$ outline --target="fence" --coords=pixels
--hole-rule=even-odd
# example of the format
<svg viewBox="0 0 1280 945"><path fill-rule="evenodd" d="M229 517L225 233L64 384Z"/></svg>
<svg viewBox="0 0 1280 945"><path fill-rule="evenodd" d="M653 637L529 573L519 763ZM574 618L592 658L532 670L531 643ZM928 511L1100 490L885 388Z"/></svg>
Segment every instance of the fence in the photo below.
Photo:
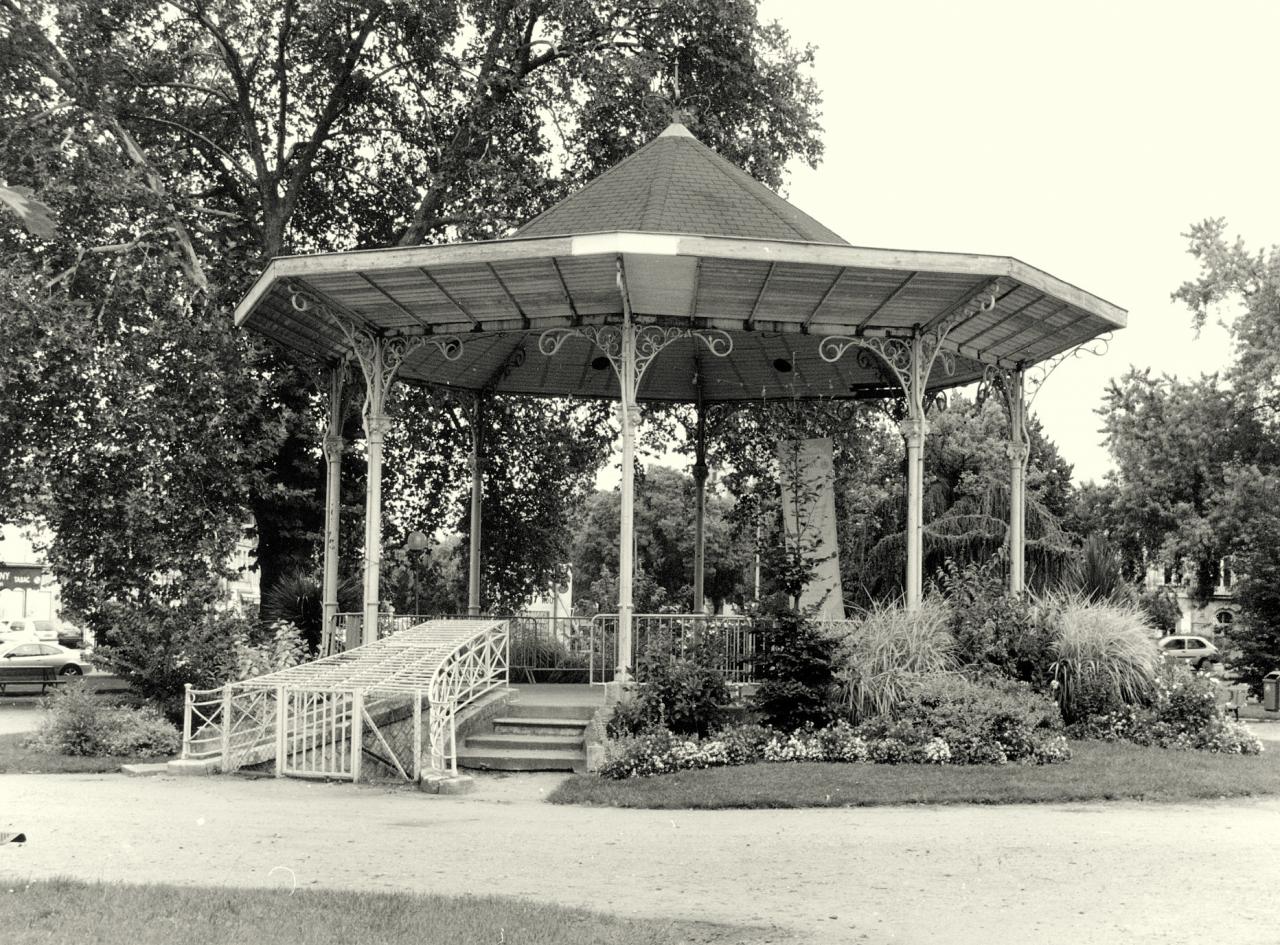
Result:
<svg viewBox="0 0 1280 945"><path fill-rule="evenodd" d="M510 673L514 683L601 683L613 681L616 668L617 615L573 616L518 615L510 618ZM701 639L713 650L713 666L731 683L750 683L755 677L756 639L750 618L740 615L670 614L635 614L633 620L631 664L633 673L643 674L641 657L652 657L651 649L665 641L673 655L688 655L696 639ZM322 650L322 655L341 652L347 639L358 639L364 615L358 613L337 614L336 632L329 638L330 650ZM431 620L466 619L435 615L383 614L379 616L378 639Z"/></svg>
<svg viewBox="0 0 1280 945"><path fill-rule="evenodd" d="M635 678L642 681L646 662L658 658L664 650L670 657L690 655L697 640L705 647L704 656L709 656L711 669L718 670L729 683L750 683L755 677L756 638L750 617L738 615L649 614L634 614L632 620L631 666ZM593 662L592 682L611 682L615 668L616 638L618 627L618 614L601 614L593 618L593 634L600 653L599 672Z"/></svg>

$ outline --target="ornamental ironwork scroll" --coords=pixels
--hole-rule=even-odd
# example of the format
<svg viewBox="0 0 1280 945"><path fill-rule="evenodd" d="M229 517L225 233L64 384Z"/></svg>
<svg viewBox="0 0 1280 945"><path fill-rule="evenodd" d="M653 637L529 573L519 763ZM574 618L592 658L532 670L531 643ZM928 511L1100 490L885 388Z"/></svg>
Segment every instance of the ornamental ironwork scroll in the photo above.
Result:
<svg viewBox="0 0 1280 945"><path fill-rule="evenodd" d="M909 337L896 336L836 335L824 337L818 345L819 356L828 363L836 363L851 347L874 353L889 371L909 400L915 400L914 408L923 409L923 389L936 363L940 362L945 376L953 377L956 367L955 354L943 346L947 336L959 323L976 315L994 310L1000 286L998 280L991 280L980 288L974 296L923 330L918 330Z"/></svg>
<svg viewBox="0 0 1280 945"><path fill-rule="evenodd" d="M424 344L424 339L419 336L385 336L377 334L336 311L299 287L291 285L289 291L291 304L299 313L315 309L326 315L340 330L350 346L365 378L365 395L362 413L367 418L383 415L386 392L399 369L407 358Z"/></svg>
<svg viewBox="0 0 1280 945"><path fill-rule="evenodd" d="M1100 335L1075 346L1045 361L1040 362L1026 371L1027 403L1028 410L1049 378L1059 366L1069 360L1087 355L1098 357L1104 356L1109 350L1110 343L1114 336L1110 330Z"/></svg>
<svg viewBox="0 0 1280 945"><path fill-rule="evenodd" d="M635 328L635 377L630 380L637 386L649 366L666 347L681 339L694 338L705 344L712 355L718 357L727 357L733 351L733 340L728 333L718 329L695 329L655 325L646 325ZM555 356L570 337L584 337L603 353L621 380L624 374L623 355L624 328L616 325L548 328L541 333L538 344L539 350L545 357Z"/></svg>

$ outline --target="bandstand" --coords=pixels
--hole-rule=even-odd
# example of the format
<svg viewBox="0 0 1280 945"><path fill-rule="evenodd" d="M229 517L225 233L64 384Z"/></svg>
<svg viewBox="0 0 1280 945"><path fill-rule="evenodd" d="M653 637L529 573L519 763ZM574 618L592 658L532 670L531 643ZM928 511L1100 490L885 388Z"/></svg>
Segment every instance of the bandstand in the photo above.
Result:
<svg viewBox="0 0 1280 945"><path fill-rule="evenodd" d="M611 399L618 402L621 446L621 517L615 671L624 680L632 665L633 461L639 402L697 404L700 425L706 407L752 401L902 397L906 408L902 429L907 451L907 607L919 607L922 591L922 485L928 399L938 390L984 381L1004 396L1009 418L1009 583L1014 593L1023 590L1026 373L1125 325L1124 309L1010 257L855 247L698 142L682 124L671 124L660 136L503 240L276 258L235 310L235 321L329 370L331 422L324 446L328 465L323 584L326 640L337 638L337 555L343 389L358 368L364 388L363 418L368 466L360 643L374 642L380 617L381 473L387 390L396 382L447 390L470 399L478 415L491 394ZM469 611L481 613L479 547L484 443L474 423ZM699 497L694 575L695 611L702 605L702 496L708 474L700 434L694 472Z"/></svg>

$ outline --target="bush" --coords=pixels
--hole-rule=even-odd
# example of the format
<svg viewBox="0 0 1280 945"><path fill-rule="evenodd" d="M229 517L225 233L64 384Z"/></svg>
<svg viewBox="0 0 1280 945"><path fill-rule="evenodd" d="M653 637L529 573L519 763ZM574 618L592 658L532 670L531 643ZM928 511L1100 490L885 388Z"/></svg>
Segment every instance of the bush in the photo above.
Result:
<svg viewBox="0 0 1280 945"><path fill-rule="evenodd" d="M1159 657L1152 631L1141 609L1134 603L1123 604L1087 601L1077 595L1048 601L1043 606L1045 616L1055 627L1053 640L1050 646L1053 661L1050 667L1055 694L1064 719L1073 722L1083 717L1100 698L1131 705L1145 701L1153 692Z"/></svg>
<svg viewBox="0 0 1280 945"><path fill-rule="evenodd" d="M180 733L151 706L137 708L115 705L102 701L82 680L65 685L43 702L45 713L40 729L27 740L28 745L47 751L72 756L111 756L154 757L174 755L180 746Z"/></svg>
<svg viewBox="0 0 1280 945"><path fill-rule="evenodd" d="M1031 683L1037 688L1048 688L1048 675L1050 634L1025 597L1008 594L1004 579L997 569L970 564L962 568L949 561L939 576L939 585L949 604L951 616L949 628L956 645L956 659L962 665Z"/></svg>
<svg viewBox="0 0 1280 945"><path fill-rule="evenodd" d="M1179 664L1165 664L1161 668L1149 705L1112 704L1083 716L1069 728L1076 737L1130 742L1135 744L1182 750L1200 750L1239 754L1259 754L1263 749L1262 743L1242 725L1226 718L1215 681L1207 675L1193 672Z"/></svg>
<svg viewBox="0 0 1280 945"><path fill-rule="evenodd" d="M561 640L540 632L536 622L528 624L515 620L511 638L509 658L513 682L544 683L583 683L589 680L589 653L571 653L569 649Z"/></svg>
<svg viewBox="0 0 1280 945"><path fill-rule="evenodd" d="M104 644L95 650L95 660L129 682L135 691L161 708L173 720L181 718L184 684L206 689L300 663L307 658L307 649L296 626L285 622L260 625L237 612L211 611L197 604L170 606L154 604L140 605L113 604L103 610L109 627Z"/></svg>
<svg viewBox="0 0 1280 945"><path fill-rule="evenodd" d="M767 723L784 730L796 729L806 725L821 725L833 719L837 690L833 661L836 642L828 630L801 612L789 607L779 605L756 617L754 624L758 652L755 661L755 676L759 684L753 696L753 704Z"/></svg>
<svg viewBox="0 0 1280 945"><path fill-rule="evenodd" d="M679 735L704 735L725 721L732 697L721 673L713 667L715 656L710 642L704 641L690 648L686 655L673 656L674 648L669 634L655 634L648 642L639 662L639 682L631 699L619 703L609 721L608 730L612 735L636 735L654 728L665 728Z"/></svg>
<svg viewBox="0 0 1280 945"><path fill-rule="evenodd" d="M105 666L127 681L136 692L160 706L170 717L176 719L181 716L184 685L188 683L197 688L213 688L238 677L241 660L236 641L250 637L254 625L239 613L209 611L196 604L171 607L153 603L144 605L113 604L103 609L107 628L104 643L95 650L95 661Z"/></svg>
<svg viewBox="0 0 1280 945"><path fill-rule="evenodd" d="M998 678L971 679L959 674L934 674L911 679L893 716L884 715L864 722L857 731L870 742L885 738L919 750L936 741L947 746L950 763L973 764L1037 761L1037 752L1046 740L1059 736L1063 725L1053 700L1034 692L1027 684Z"/></svg>
<svg viewBox="0 0 1280 945"><path fill-rule="evenodd" d="M955 666L955 642L949 631L951 614L944 601L934 597L925 601L918 611L911 612L899 606L878 607L865 614L861 619L842 622L835 660L841 685L843 707L854 721L892 713L918 675L947 671Z"/></svg>
<svg viewBox="0 0 1280 945"><path fill-rule="evenodd" d="M601 777L623 779L713 766L797 762L907 764L1003 764L1010 761L1039 764L1066 762L1071 756L1054 703L1017 683L972 682L959 676L919 683L913 691L913 712L901 719L877 718L856 727L843 719L824 728L804 727L789 734L755 724L725 727L704 738L682 738L663 728L650 728L638 734L621 735L606 743Z"/></svg>

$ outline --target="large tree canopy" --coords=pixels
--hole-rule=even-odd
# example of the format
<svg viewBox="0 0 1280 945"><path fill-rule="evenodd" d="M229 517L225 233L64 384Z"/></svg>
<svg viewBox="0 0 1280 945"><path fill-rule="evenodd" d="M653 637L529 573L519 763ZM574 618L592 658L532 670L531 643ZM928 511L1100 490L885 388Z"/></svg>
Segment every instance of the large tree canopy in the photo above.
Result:
<svg viewBox="0 0 1280 945"><path fill-rule="evenodd" d="M231 329L229 309L268 258L281 254L501 235L662 129L677 99L694 134L774 186L792 156L814 163L820 154L810 50L794 50L781 27L761 23L750 0L480 0L277 0L269 4L239 0L0 0L0 180L35 192L61 224L57 236L29 234L11 215L0 218L5 356L0 421L7 433L0 459L0 504L10 516L48 521L55 535L50 557L75 609L90 610L97 599L133 597L210 582L249 511L254 515L264 587L315 549L320 391L309 374ZM583 460L582 468L523 466L535 453L494 454L492 483L520 482L520 514L502 508L490 531L490 568L509 599L549 568L555 546L520 544L518 520L565 521L594 455L571 452L582 425L562 423L564 407L533 404L504 415L501 436ZM458 503L438 501L467 475L464 464L452 464L455 479L403 476L425 514L408 527L451 529L463 518ZM441 439L411 439L409 450L452 456L463 448L444 424ZM525 557L498 563L500 548Z"/></svg>

